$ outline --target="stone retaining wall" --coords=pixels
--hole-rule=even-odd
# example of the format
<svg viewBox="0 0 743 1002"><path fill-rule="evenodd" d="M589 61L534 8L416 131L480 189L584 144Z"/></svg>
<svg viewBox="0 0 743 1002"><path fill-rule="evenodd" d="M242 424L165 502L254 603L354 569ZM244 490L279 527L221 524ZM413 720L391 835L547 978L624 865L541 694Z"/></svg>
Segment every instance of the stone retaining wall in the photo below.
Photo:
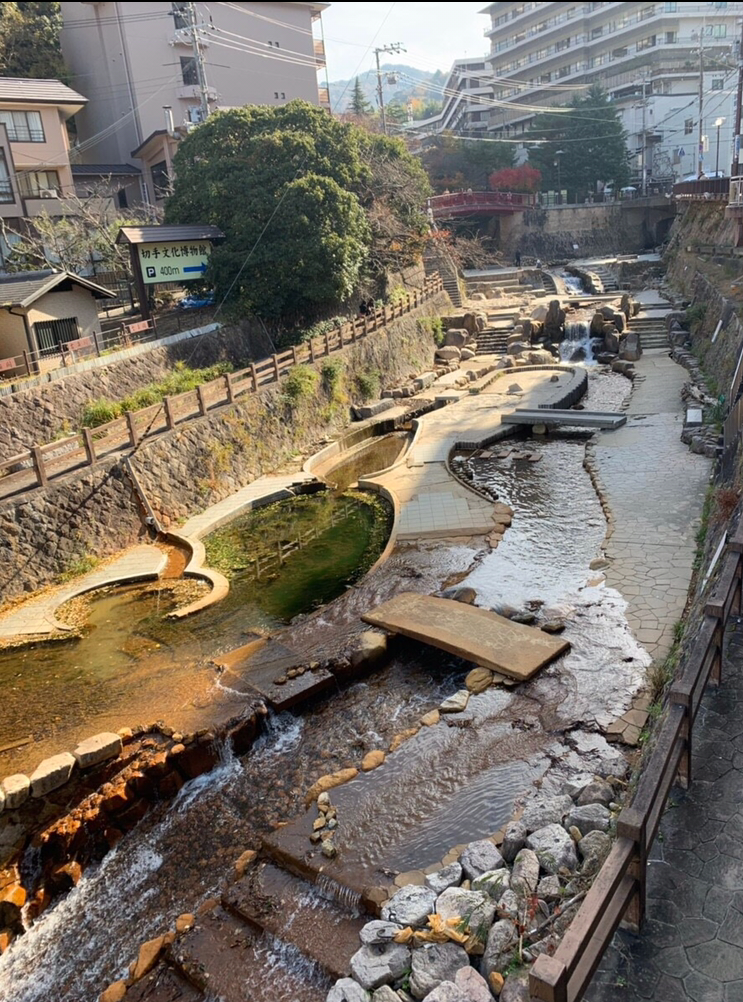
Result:
<svg viewBox="0 0 743 1002"><path fill-rule="evenodd" d="M417 322L450 309L449 297L443 293L426 302L418 311L315 364L317 383L310 396L293 404L286 396L283 383L243 397L232 407L223 407L199 419L185 423L172 432L141 444L130 461L162 525L166 528L193 515L301 454L308 452L350 424L350 403L361 396L360 380L381 390L430 367L434 351L432 335ZM47 585L87 554L105 558L145 535L142 514L122 463L103 461L98 465L20 498L0 502L0 594L5 601ZM342 364L339 383L329 392L321 376L325 361Z"/></svg>
<svg viewBox="0 0 743 1002"><path fill-rule="evenodd" d="M75 432L80 426L84 409L90 401L104 397L116 401L151 383L169 376L176 362L183 361L192 367L206 367L221 361L229 361L237 367L270 353L272 349L261 336L256 336L245 326L233 326L192 338L171 339L176 343L151 348L105 364L105 359L95 361L102 363L85 371L69 374L52 382L45 382L25 388L21 383L15 393L0 396L0 460L7 459L37 444L52 441L58 434Z"/></svg>

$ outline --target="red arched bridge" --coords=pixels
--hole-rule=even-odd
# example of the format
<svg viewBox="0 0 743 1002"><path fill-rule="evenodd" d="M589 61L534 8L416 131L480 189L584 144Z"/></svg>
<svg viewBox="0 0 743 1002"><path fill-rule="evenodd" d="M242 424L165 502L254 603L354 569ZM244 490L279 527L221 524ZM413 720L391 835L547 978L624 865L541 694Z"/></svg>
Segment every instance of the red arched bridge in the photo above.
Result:
<svg viewBox="0 0 743 1002"><path fill-rule="evenodd" d="M531 194L491 191L464 191L434 196L429 199L427 205L434 219L448 219L476 214L485 215L506 215L525 210L534 206L536 202L536 196Z"/></svg>

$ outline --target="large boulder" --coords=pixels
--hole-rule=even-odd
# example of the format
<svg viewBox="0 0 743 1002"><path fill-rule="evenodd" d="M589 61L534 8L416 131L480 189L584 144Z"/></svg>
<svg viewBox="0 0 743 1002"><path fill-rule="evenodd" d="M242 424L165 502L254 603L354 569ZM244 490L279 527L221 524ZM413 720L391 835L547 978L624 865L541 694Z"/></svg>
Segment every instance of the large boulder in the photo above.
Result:
<svg viewBox="0 0 743 1002"><path fill-rule="evenodd" d="M624 314L620 312L615 312L610 319L620 334L624 332L626 325L626 320Z"/></svg>
<svg viewBox="0 0 743 1002"><path fill-rule="evenodd" d="M586 876L595 876L599 871L608 857L612 846L611 838L606 834L599 831L593 831L584 837L578 844L578 850L583 862L581 873Z"/></svg>
<svg viewBox="0 0 743 1002"><path fill-rule="evenodd" d="M496 902L500 901L503 895L511 886L511 872L506 868L504 868L486 873L472 882L472 890L479 893L487 894L490 898Z"/></svg>
<svg viewBox="0 0 743 1002"><path fill-rule="evenodd" d="M571 828L577 828L584 837L594 831L605 833L609 830L611 816L609 811L603 804L591 804L583 806L576 806L570 813L567 824Z"/></svg>
<svg viewBox="0 0 743 1002"><path fill-rule="evenodd" d="M489 928L495 918L496 906L495 900L486 893L458 888L450 888L439 897L436 904L436 911L446 923L453 919L460 919L474 934L484 928Z"/></svg>
<svg viewBox="0 0 743 1002"><path fill-rule="evenodd" d="M568 740L574 751L577 762L582 769L589 770L596 775L605 778L612 776L621 779L625 777L629 771L629 764L623 754L617 747L610 745L602 735L596 733L583 731L575 731L570 734Z"/></svg>
<svg viewBox="0 0 743 1002"><path fill-rule="evenodd" d="M554 357L547 349L533 349L527 353L527 360L530 365L549 365L554 364Z"/></svg>
<svg viewBox="0 0 743 1002"><path fill-rule="evenodd" d="M393 942L399 933L403 931L403 927L401 925L380 920L375 920L366 924L362 929L360 933L360 938L363 945L372 946L384 946Z"/></svg>
<svg viewBox="0 0 743 1002"><path fill-rule="evenodd" d="M466 347L462 349L461 356L461 361L467 361L472 359L476 357L476 351Z"/></svg>
<svg viewBox="0 0 743 1002"><path fill-rule="evenodd" d="M614 327L611 327L604 335L604 340L603 342L605 351L614 355L618 355L620 348L620 340L619 335Z"/></svg>
<svg viewBox="0 0 743 1002"><path fill-rule="evenodd" d="M424 887L408 886L397 892L383 908L381 917L384 921L397 923L405 927L424 928L428 920L428 916L434 912L436 901L436 895L430 888Z"/></svg>
<svg viewBox="0 0 743 1002"><path fill-rule="evenodd" d="M464 315L463 320L463 327L469 335L477 334L481 328L478 321L482 318L483 315L479 313L469 312Z"/></svg>
<svg viewBox="0 0 743 1002"><path fill-rule="evenodd" d="M463 993L469 1002L493 1002L493 997L486 981L473 967L468 966L458 970L455 980L455 984Z"/></svg>
<svg viewBox="0 0 743 1002"><path fill-rule="evenodd" d="M383 986L376 991L372 997L372 1002L400 1002L400 997L390 986Z"/></svg>
<svg viewBox="0 0 743 1002"><path fill-rule="evenodd" d="M536 891L539 883L540 869L540 861L535 852L529 849L523 849L516 858L511 876L511 889L522 898L530 898Z"/></svg>
<svg viewBox="0 0 743 1002"><path fill-rule="evenodd" d="M367 991L372 991L384 985L389 985L404 977L410 969L411 963L411 952L407 947L397 944L391 944L387 946L376 947L364 946L352 957L350 964L354 979Z"/></svg>
<svg viewBox="0 0 743 1002"><path fill-rule="evenodd" d="M563 796L539 799L527 805L520 820L520 824L526 828L528 834L552 824L561 824L573 806L572 798L567 795Z"/></svg>
<svg viewBox="0 0 743 1002"><path fill-rule="evenodd" d="M585 806L595 804L601 804L607 808L616 799L614 793L612 786L602 778L598 777L587 784L579 791L577 796L576 801L579 806Z"/></svg>
<svg viewBox="0 0 743 1002"><path fill-rule="evenodd" d="M436 350L436 358L442 361L450 362L453 361L459 361L461 357L461 350L459 347L451 346L446 346Z"/></svg>
<svg viewBox="0 0 743 1002"><path fill-rule="evenodd" d="M505 829L503 842L500 850L503 857L507 863L512 864L518 854L525 846L526 838L529 833L522 820L511 822Z"/></svg>
<svg viewBox="0 0 743 1002"><path fill-rule="evenodd" d="M550 875L557 875L563 869L574 873L578 868L578 861L575 844L570 836L561 825L552 824L530 835L526 843L527 847L535 852L538 858L542 869Z"/></svg>
<svg viewBox="0 0 743 1002"><path fill-rule="evenodd" d="M508 345L507 352L509 356L520 356L530 349L530 345L522 341L517 341Z"/></svg>
<svg viewBox="0 0 743 1002"><path fill-rule="evenodd" d="M426 886L432 890L437 895L441 895L451 888L459 887L463 878L463 871L461 865L456 862L435 873L427 875L425 879Z"/></svg>
<svg viewBox="0 0 743 1002"><path fill-rule="evenodd" d="M468 879L473 880L490 871L503 868L504 864L503 857L492 841L488 840L482 840L469 845L462 854L461 863L465 874Z"/></svg>
<svg viewBox="0 0 743 1002"><path fill-rule="evenodd" d="M410 986L411 992L415 999L423 1000L444 982L454 982L458 971L469 964L468 955L462 947L452 943L428 945L413 953Z"/></svg>
<svg viewBox="0 0 743 1002"><path fill-rule="evenodd" d="M501 920L492 927L489 934L482 965L483 974L489 979L492 974L498 973L502 974L509 964L513 955L513 951L518 941L518 934L515 926L510 920Z"/></svg>
<svg viewBox="0 0 743 1002"><path fill-rule="evenodd" d="M621 340L619 353L622 360L633 362L638 361L642 356L641 342L640 335L633 333L627 333Z"/></svg>
<svg viewBox="0 0 743 1002"><path fill-rule="evenodd" d="M590 326L590 336L600 338L604 336L604 331L606 320L604 316L601 312L595 313Z"/></svg>
<svg viewBox="0 0 743 1002"><path fill-rule="evenodd" d="M425 1002L470 1002L470 1000L456 984L451 982L444 982L430 994L426 998Z"/></svg>
<svg viewBox="0 0 743 1002"><path fill-rule="evenodd" d="M330 991L325 1002L370 1002L371 998L370 994L356 982L351 979L341 979Z"/></svg>
<svg viewBox="0 0 743 1002"><path fill-rule="evenodd" d="M548 307L541 305L534 308L532 312L531 317L533 320L541 323L545 322L549 313Z"/></svg>
<svg viewBox="0 0 743 1002"><path fill-rule="evenodd" d="M566 317L566 312L561 306L559 300L552 300L549 305L547 316L545 318L545 330L551 339L559 339L563 336Z"/></svg>
<svg viewBox="0 0 743 1002"><path fill-rule="evenodd" d="M470 333L467 329L451 329L447 331L445 342L445 347L456 347L461 349L467 344L470 339Z"/></svg>

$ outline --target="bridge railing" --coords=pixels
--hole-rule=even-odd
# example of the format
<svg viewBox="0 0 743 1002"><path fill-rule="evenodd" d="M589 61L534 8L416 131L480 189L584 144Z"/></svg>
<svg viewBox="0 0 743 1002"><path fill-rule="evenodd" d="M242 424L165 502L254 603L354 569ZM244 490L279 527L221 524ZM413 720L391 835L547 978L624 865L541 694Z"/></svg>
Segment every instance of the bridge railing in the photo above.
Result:
<svg viewBox="0 0 743 1002"><path fill-rule="evenodd" d="M673 186L673 194L676 199L687 200L728 200L730 192L730 178L703 178L678 183Z"/></svg>
<svg viewBox="0 0 743 1002"><path fill-rule="evenodd" d="M676 782L685 787L691 783L693 730L707 684L719 686L722 680L723 642L725 629L730 617L740 612L743 598L743 528L742 524L729 546L716 588L707 604L701 629L682 673L671 688L665 718L658 729L655 746L644 768L631 804L622 811L617 822L617 838L608 857L554 955L538 957L530 975L530 995L535 1002L580 1002L618 927L623 923L636 931L640 928L645 913L647 861L672 789Z"/></svg>
<svg viewBox="0 0 743 1002"><path fill-rule="evenodd" d="M525 209L536 205L536 196L532 194L495 191L463 191L459 192L432 196L428 201L428 206L435 216L453 210L459 210L468 209L472 211L480 211L497 208L512 209Z"/></svg>
<svg viewBox="0 0 743 1002"><path fill-rule="evenodd" d="M143 441L171 430L182 423L205 415L214 408L230 404L245 393L255 392L286 377L295 365L312 363L362 339L409 313L443 290L442 280L438 274L426 281L423 290L415 289L390 304L386 304L331 331L254 363L240 371L228 373L185 393L167 397L160 403L128 413L109 422L54 442L36 446L0 463L0 497L9 497L47 484L51 480L89 466L120 451L134 449Z"/></svg>

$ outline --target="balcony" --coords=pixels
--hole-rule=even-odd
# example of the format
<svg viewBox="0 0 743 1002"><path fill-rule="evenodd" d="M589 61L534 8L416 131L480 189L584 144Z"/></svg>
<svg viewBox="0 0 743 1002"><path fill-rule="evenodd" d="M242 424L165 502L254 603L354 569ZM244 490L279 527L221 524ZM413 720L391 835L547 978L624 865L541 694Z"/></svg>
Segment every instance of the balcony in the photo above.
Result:
<svg viewBox="0 0 743 1002"><path fill-rule="evenodd" d="M201 97L201 92L198 85L183 85L176 89L176 95L180 100L195 101L200 101ZM209 102L216 102L218 99L218 93L215 87L207 87L207 94Z"/></svg>
<svg viewBox="0 0 743 1002"><path fill-rule="evenodd" d="M326 65L326 53L324 40L314 38L313 43L315 59L317 65L323 67Z"/></svg>
<svg viewBox="0 0 743 1002"><path fill-rule="evenodd" d="M329 88L320 86L318 89L319 105L324 108L329 111L331 107Z"/></svg>

